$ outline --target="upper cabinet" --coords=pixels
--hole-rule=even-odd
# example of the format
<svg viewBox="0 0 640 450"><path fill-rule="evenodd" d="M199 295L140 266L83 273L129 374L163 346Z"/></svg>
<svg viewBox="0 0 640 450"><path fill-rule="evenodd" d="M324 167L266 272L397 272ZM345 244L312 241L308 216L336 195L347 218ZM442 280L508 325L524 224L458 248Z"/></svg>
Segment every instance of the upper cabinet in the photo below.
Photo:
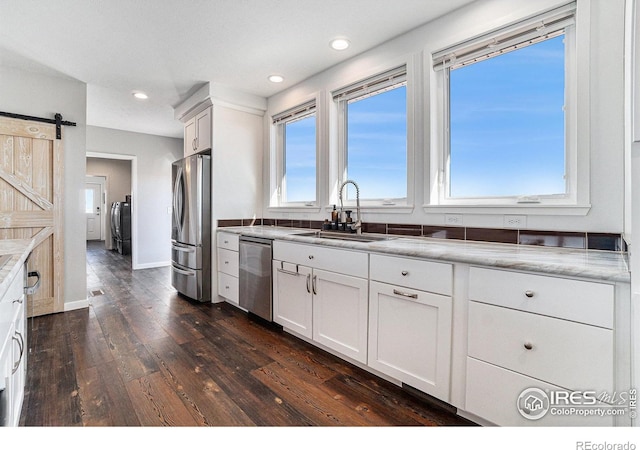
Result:
<svg viewBox="0 0 640 450"><path fill-rule="evenodd" d="M184 157L208 150L212 149L212 106L210 106L198 113L186 122L184 128Z"/></svg>

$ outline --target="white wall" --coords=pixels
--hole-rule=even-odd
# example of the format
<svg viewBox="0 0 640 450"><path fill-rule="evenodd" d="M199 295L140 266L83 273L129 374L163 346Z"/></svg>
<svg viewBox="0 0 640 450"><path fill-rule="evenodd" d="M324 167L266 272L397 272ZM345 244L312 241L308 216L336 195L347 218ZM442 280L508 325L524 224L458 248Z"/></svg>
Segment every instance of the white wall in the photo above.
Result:
<svg viewBox="0 0 640 450"><path fill-rule="evenodd" d="M331 109L329 95L332 90L376 73L395 64L409 62L412 66L414 79L418 81L414 96L408 100L415 105L416 127L414 134L415 161L413 166L415 198L413 212L396 212L365 210L363 217L364 222L413 223L444 225L444 213L422 210L427 201L424 188L430 183L428 172L430 121L429 62L431 53L514 21L566 3L566 0L487 0L478 1L342 63L268 99L267 118L316 96L320 101L320 111ZM589 39L579 42L579 53L587 56L589 65L580 73L578 83L582 83L580 102L586 107L578 112L582 117L578 132L583 159L589 167L591 207L587 215L528 215L526 228L531 229L619 233L623 232L624 174L624 0L578 0L578 9L588 13L587 21L582 22L582 28L590 22ZM335 201L335 187L325 182L319 195L323 207L320 212L267 210L267 217L322 220L329 215L328 206ZM335 134L323 120L320 124L320 177L327 181L330 168L326 155L335 150ZM505 220L500 212L476 209L473 214L464 214L463 225L502 228ZM265 123L266 166L264 203L268 206L270 193L269 172L273 167L270 149L274 137L269 135L270 126L268 118ZM590 40L588 49L582 45Z"/></svg>
<svg viewBox="0 0 640 450"><path fill-rule="evenodd" d="M133 193L132 206L135 210L134 228L132 232L133 260L133 268L137 269L161 266L170 264L171 216L171 175L171 164L183 156L183 139L178 139L91 126L87 126L86 151L92 153L123 155L136 159L132 167Z"/></svg>
<svg viewBox="0 0 640 450"><path fill-rule="evenodd" d="M108 249L113 249L111 229L109 220L111 207L112 203L118 201L124 201L126 196L132 193L131 184L131 170L132 162L129 160L122 160L102 158L87 158L86 167L86 172L87 176L102 176L106 178L106 183L105 187L106 195L106 202L104 210L102 213L105 220L105 247Z"/></svg>
<svg viewBox="0 0 640 450"><path fill-rule="evenodd" d="M65 309L74 309L75 305L86 306L86 226L84 210L85 137L86 133L86 84L63 76L47 75L35 72L28 72L6 67L0 67L0 110L20 114L51 118L58 112L64 115L62 119L76 123L77 127L63 127L64 151L64 191L65 195L64 206L64 295Z"/></svg>

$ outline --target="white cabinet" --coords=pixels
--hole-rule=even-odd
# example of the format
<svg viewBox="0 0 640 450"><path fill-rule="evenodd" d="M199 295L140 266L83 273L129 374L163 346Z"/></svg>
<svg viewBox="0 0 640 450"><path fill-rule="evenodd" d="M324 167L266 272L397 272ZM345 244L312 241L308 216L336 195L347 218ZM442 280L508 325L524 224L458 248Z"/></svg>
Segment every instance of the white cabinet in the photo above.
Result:
<svg viewBox="0 0 640 450"><path fill-rule="evenodd" d="M340 354L366 364L367 352L368 282L368 253L278 241L273 242L273 265L274 321L282 325L286 329L311 339L315 342Z"/></svg>
<svg viewBox="0 0 640 450"><path fill-rule="evenodd" d="M613 415L583 415L574 413L558 414L558 406L580 408L594 405L581 403L580 397L572 403L554 401L554 393L582 395L586 391L612 395L615 391L614 287L608 284L475 267L470 267L469 284L468 337L465 410L498 425L515 426L535 425L540 426L613 425ZM543 408L527 410L520 402L527 400L519 397L530 387L546 394L548 398L533 396L531 401L548 402ZM595 407L608 408L608 405L599 404ZM520 407L505 408L509 404Z"/></svg>
<svg viewBox="0 0 640 450"><path fill-rule="evenodd" d="M444 401L449 401L451 365L452 299L452 266L448 264L372 254L369 309L369 343L368 366Z"/></svg>
<svg viewBox="0 0 640 450"><path fill-rule="evenodd" d="M239 236L236 234L218 231L217 234L217 261L218 295L236 306L239 304Z"/></svg>
<svg viewBox="0 0 640 450"><path fill-rule="evenodd" d="M184 124L184 157L189 156L212 148L212 107L210 106L198 113Z"/></svg>
<svg viewBox="0 0 640 450"><path fill-rule="evenodd" d="M7 291L0 301L0 425L7 426L18 426L20 417L26 380L26 345L27 334L24 301L25 297L23 292L24 278L24 270L21 266Z"/></svg>
<svg viewBox="0 0 640 450"><path fill-rule="evenodd" d="M273 265L273 301L274 321L286 328L310 339L312 338L312 322L313 318L312 311L313 294L312 289L312 269L308 267L274 260Z"/></svg>
<svg viewBox="0 0 640 450"><path fill-rule="evenodd" d="M314 269L312 276L312 291L314 295L313 306L313 340L357 361L367 364L367 328L368 306L368 281L365 279L337 273Z"/></svg>

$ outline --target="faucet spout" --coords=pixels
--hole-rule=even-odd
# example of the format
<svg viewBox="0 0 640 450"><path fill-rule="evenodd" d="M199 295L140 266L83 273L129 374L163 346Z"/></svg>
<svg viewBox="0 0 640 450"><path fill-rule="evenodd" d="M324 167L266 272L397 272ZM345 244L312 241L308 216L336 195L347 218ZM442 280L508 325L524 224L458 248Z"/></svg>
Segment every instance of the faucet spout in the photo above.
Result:
<svg viewBox="0 0 640 450"><path fill-rule="evenodd" d="M360 201L359 186L355 181L351 180L345 180L341 185L339 191L339 197L341 209L341 212L344 208L343 203L343 191L344 187L348 184L353 184L356 190L356 214L357 212L356 223L351 228L355 230L357 234L362 234L362 226L360 206Z"/></svg>

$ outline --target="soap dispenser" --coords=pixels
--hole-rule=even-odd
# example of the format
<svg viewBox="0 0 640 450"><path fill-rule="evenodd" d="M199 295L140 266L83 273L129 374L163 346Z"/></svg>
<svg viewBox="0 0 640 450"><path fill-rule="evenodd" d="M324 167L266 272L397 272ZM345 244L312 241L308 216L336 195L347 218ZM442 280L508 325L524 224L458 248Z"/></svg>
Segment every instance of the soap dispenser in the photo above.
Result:
<svg viewBox="0 0 640 450"><path fill-rule="evenodd" d="M338 217L338 212L336 208L336 206L334 203L333 208L333 209L331 213L331 217L332 227L333 229L337 229L338 227L339 218Z"/></svg>

